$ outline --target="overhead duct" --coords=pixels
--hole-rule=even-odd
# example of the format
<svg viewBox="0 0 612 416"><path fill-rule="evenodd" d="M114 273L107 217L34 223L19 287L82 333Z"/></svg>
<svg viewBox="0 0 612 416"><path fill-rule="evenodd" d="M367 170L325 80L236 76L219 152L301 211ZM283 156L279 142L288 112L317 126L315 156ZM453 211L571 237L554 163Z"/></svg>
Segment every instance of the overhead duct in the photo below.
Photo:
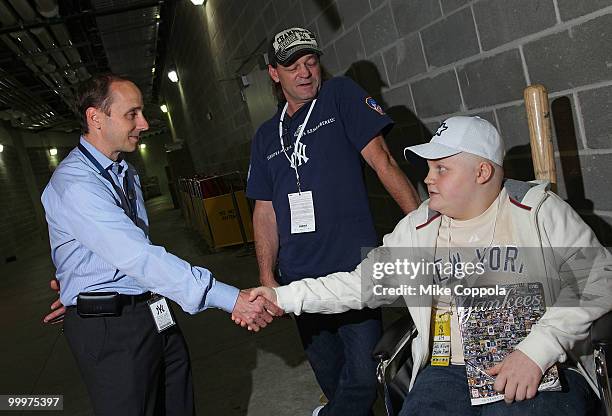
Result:
<svg viewBox="0 0 612 416"><path fill-rule="evenodd" d="M48 18L55 18L59 16L59 8L58 4L56 0L36 0L37 10L43 17Z"/></svg>
<svg viewBox="0 0 612 416"><path fill-rule="evenodd" d="M48 74L56 70L58 74L51 77L60 87L64 85L63 77L71 84L76 84L81 77L87 78L81 69L80 75L72 66L82 62L79 54L74 47L61 51L58 47L68 47L73 45L64 24L58 24L51 27L52 34L46 27L31 28L29 32L36 36L41 47L51 55L56 65L50 64L46 54L37 54L31 59L41 68L41 72ZM46 18L59 18L59 7L57 2L53 0L38 0L35 5L39 13ZM12 5L24 21L29 22L37 19L36 13L28 3L20 0L11 0ZM26 51L31 54L41 51L39 46L33 41L28 32L22 31L19 36ZM57 43L53 36L57 36ZM10 34L14 37L14 33Z"/></svg>
<svg viewBox="0 0 612 416"><path fill-rule="evenodd" d="M37 0L33 2L21 0L0 0L0 26L5 27L13 27L15 31L5 31L0 38L41 84L51 92L51 96L55 96L66 104L67 110L71 108L73 94L69 87L90 77L77 49L72 43L69 33L64 23L57 23L50 25L39 25L31 28L32 23L40 22L42 17L48 19L60 19L59 6L57 0ZM56 118L58 113L45 104L27 106L27 102L40 102L25 89L22 94L17 83L13 89L2 88L2 100L7 102L6 106L12 107L17 113L10 113L12 118L22 110L28 113L19 117L19 124L25 127L36 127L64 120ZM41 87L33 86L34 91L41 91ZM44 97L50 97L47 92Z"/></svg>
<svg viewBox="0 0 612 416"><path fill-rule="evenodd" d="M48 77L52 79L56 86L57 87L63 88L64 86L64 80L56 73L58 72L48 73Z"/></svg>
<svg viewBox="0 0 612 416"><path fill-rule="evenodd" d="M39 43L44 49L49 51L53 59L56 63L60 70L68 65L68 61L61 51L53 51L57 46L45 27L31 29L30 32L38 38ZM11 4L22 19L26 22L31 22L37 20L37 14L27 1L17 0L10 0ZM24 47L28 52L33 53L37 52L41 50L30 37L27 32L19 32L22 33ZM54 4L50 1L44 1L38 4L38 8L42 8L48 14L58 7L57 3ZM37 65L42 66L48 62L38 62L48 58L44 55L39 55L33 60Z"/></svg>
<svg viewBox="0 0 612 416"><path fill-rule="evenodd" d="M0 35L0 40L2 40L9 48L14 53L18 56L22 54L22 52L19 48L8 35ZM31 58L23 56L22 60L27 67L35 74L39 69L34 63ZM47 61L48 63L48 58Z"/></svg>
<svg viewBox="0 0 612 416"><path fill-rule="evenodd" d="M42 54L38 54L41 50L32 38L29 32L24 31L12 32L10 35L14 40L15 43L22 52L20 52L20 56L24 50L28 54L33 55L31 58L33 62L37 65L42 65L47 64L49 60L48 56Z"/></svg>
<svg viewBox="0 0 612 416"><path fill-rule="evenodd" d="M59 7L56 0L36 0L36 8L41 15L47 18L55 18L59 17ZM63 47L68 46L72 46L72 42L69 34L64 24L55 24L50 26L50 30L57 41L58 45ZM75 70L71 69L64 74L71 83L74 83L88 79L90 75L85 66L81 66ZM64 50L64 54L68 58L68 62L73 65L82 63L81 57L75 46Z"/></svg>
<svg viewBox="0 0 612 416"><path fill-rule="evenodd" d="M49 79L47 75L42 75L39 77L43 82L43 83L49 87L51 89L57 94L59 94L57 90L56 91L57 86L51 81Z"/></svg>
<svg viewBox="0 0 612 416"><path fill-rule="evenodd" d="M4 26L15 26L18 22L13 13L4 3L0 2L0 23Z"/></svg>
<svg viewBox="0 0 612 416"><path fill-rule="evenodd" d="M158 47L158 27L170 3L163 0L92 0L85 2L72 0L61 3L57 0L0 0L0 106L2 117L10 117L13 125L25 128L39 128L45 126L66 126L66 122L75 124L75 120L63 118L71 111L71 99L76 85L90 78L90 71L111 71L130 77L140 86L145 102L152 98L153 83L156 74L150 70L154 68Z"/></svg>
<svg viewBox="0 0 612 416"><path fill-rule="evenodd" d="M72 43L70 37L64 24L53 24L55 25L51 25L51 30L53 33L59 44L63 46L72 45Z"/></svg>
<svg viewBox="0 0 612 416"><path fill-rule="evenodd" d="M50 53L60 69L68 66L68 62L64 54L60 51L53 51L57 46L54 41L50 36L46 28L36 28L30 30L37 37L44 48L51 51Z"/></svg>
<svg viewBox="0 0 612 416"><path fill-rule="evenodd" d="M77 74L79 78L79 80L83 81L89 78L91 76L85 67L81 67L77 70Z"/></svg>
<svg viewBox="0 0 612 416"><path fill-rule="evenodd" d="M72 42L68 33L64 25L62 24L51 25L51 30L57 40L59 46L72 46ZM70 47L72 48L65 49L64 52L68 58L71 63L77 63L81 62L81 58L78 52L75 47Z"/></svg>
<svg viewBox="0 0 612 416"><path fill-rule="evenodd" d="M56 65L55 65L52 63L46 63L48 64L41 65L41 67L43 71L43 73L51 73L56 71Z"/></svg>
<svg viewBox="0 0 612 416"><path fill-rule="evenodd" d="M10 4L25 22L31 22L36 20L37 16L34 10L32 9L27 1L19 0L9 0Z"/></svg>
<svg viewBox="0 0 612 416"><path fill-rule="evenodd" d="M49 35L49 33L46 28L38 28L34 29L31 29L31 32L34 33L44 48L50 51L51 55L59 68L60 70L68 65L68 61L62 52L58 51L53 51L53 49L57 49L55 42Z"/></svg>

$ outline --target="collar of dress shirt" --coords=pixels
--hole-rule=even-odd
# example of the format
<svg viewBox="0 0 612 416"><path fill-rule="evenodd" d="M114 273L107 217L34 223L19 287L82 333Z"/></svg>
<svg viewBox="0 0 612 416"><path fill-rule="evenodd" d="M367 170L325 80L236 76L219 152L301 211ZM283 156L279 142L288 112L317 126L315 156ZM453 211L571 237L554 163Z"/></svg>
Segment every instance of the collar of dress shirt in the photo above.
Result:
<svg viewBox="0 0 612 416"><path fill-rule="evenodd" d="M108 170L110 170L115 162L103 154L90 143L82 136L80 138L80 142L91 154L98 162L103 167ZM122 168L121 173L117 176L121 177L124 175L128 167L127 163L124 159L120 158L117 162Z"/></svg>

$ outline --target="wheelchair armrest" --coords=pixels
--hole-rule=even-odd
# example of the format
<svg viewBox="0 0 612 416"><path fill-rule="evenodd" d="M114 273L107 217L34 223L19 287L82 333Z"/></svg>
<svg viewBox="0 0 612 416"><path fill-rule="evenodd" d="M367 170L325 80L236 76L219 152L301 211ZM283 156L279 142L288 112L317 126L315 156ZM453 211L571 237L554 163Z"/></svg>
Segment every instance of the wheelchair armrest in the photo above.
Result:
<svg viewBox="0 0 612 416"><path fill-rule="evenodd" d="M612 312L608 312L593 323L591 330L591 340L594 345L612 345Z"/></svg>
<svg viewBox="0 0 612 416"><path fill-rule="evenodd" d="M414 328L414 324L411 316L407 313L398 319L385 329L381 338L373 350L373 357L378 360L382 359L384 360L388 359L392 356L395 349L404 336Z"/></svg>

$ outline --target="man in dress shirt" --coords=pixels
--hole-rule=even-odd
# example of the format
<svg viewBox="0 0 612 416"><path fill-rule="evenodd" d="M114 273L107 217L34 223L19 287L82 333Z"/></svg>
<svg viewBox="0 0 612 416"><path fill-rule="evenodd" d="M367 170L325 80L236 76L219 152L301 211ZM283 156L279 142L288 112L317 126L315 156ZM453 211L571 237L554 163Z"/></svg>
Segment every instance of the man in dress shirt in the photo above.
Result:
<svg viewBox="0 0 612 416"><path fill-rule="evenodd" d="M169 312L165 297L174 300L187 312L194 314L208 308L219 308L238 317L243 316L255 330L270 322L277 309L261 300L250 304L245 292L216 280L207 269L193 266L153 244L148 240L148 221L138 177L133 167L121 158L121 153L136 151L140 133L149 128L144 116L142 95L135 84L112 74L95 77L81 87L77 97L77 111L81 118L82 134L79 144L58 166L42 195L49 231L52 257L61 289L59 298L66 309L64 325L65 335L79 367L97 415L144 415L155 414L190 415L194 413L193 389L188 351L182 333Z"/></svg>

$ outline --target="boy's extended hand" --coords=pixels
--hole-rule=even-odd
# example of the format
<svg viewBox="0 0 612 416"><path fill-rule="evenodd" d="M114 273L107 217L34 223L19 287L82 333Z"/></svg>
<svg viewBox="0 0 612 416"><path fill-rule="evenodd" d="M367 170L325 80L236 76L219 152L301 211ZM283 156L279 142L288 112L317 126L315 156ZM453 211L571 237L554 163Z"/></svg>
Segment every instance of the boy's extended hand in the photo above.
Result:
<svg viewBox="0 0 612 416"><path fill-rule="evenodd" d="M251 294L251 290L241 290L234 308L231 315L232 320L237 324L243 327L247 327L249 331L259 331L259 329L264 328L272 321L274 316L282 316L285 312L274 303L270 301L265 297Z"/></svg>
<svg viewBox="0 0 612 416"><path fill-rule="evenodd" d="M258 327L246 321L236 314L232 314L232 319L236 324L247 328L251 331L256 331L266 326L266 324L271 322L271 317L283 316L284 312L277 304L276 294L272 288L264 287L252 288L254 289L243 290L242 292L248 295L248 301L254 304L260 304L263 308L263 315L271 315L269 320L267 319L265 324Z"/></svg>

